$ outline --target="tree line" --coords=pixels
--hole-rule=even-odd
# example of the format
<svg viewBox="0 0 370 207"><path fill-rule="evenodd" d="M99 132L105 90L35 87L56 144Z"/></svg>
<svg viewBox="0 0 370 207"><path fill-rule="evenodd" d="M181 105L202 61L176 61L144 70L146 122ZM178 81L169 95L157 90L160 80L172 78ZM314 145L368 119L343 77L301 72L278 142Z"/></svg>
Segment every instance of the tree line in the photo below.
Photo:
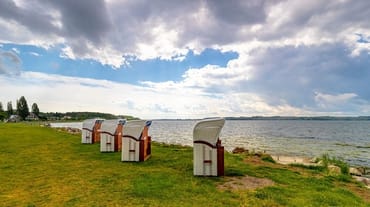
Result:
<svg viewBox="0 0 370 207"><path fill-rule="evenodd" d="M67 112L63 113L59 112L40 112L41 116L46 117L48 121L49 120L79 120L77 121L94 118L110 119L114 119L123 118L129 120L139 119L135 117L128 115L116 115L108 113L94 112Z"/></svg>
<svg viewBox="0 0 370 207"><path fill-rule="evenodd" d="M3 104L0 101L0 121L5 120L9 120L12 115L18 115L20 120L27 120L27 118L32 112L36 119L45 121L48 120L83 120L91 118L97 118L97 117L105 119L109 119L124 118L128 120L137 119L139 118L127 115L115 115L107 113L93 112L68 112L64 113L58 112L40 112L39 108L37 103L33 103L31 107L31 113L30 111L25 97L21 96L16 102L16 109L13 109L13 105L11 101L7 102L6 109L5 111Z"/></svg>
<svg viewBox="0 0 370 207"><path fill-rule="evenodd" d="M16 107L17 108L13 109L13 105L11 101L7 102L7 107L5 111L3 104L2 103L1 101L0 103L0 120L8 119L13 115L18 115L21 120L25 120L30 114L30 111L27 102L26 98L23 96L22 96L17 100L16 101ZM37 117L39 117L40 113L37 103L33 103L31 107L31 112Z"/></svg>

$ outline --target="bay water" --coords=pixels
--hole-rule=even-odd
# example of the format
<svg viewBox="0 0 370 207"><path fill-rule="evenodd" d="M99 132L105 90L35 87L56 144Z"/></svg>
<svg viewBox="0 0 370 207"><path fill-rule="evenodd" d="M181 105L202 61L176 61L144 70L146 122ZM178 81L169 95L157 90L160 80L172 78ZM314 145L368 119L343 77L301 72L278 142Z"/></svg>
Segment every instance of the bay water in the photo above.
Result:
<svg viewBox="0 0 370 207"><path fill-rule="evenodd" d="M363 166L370 167L370 121L333 121L301 120L227 120L220 136L222 143L226 150L231 151L236 147L242 147L251 151L262 151L274 155L313 157L319 157L325 154L335 157L340 158L354 166ZM174 144L192 146L193 138L193 127L196 122L195 120L154 120L150 129L150 133L153 141ZM65 127L82 128L82 123L52 123L51 127Z"/></svg>

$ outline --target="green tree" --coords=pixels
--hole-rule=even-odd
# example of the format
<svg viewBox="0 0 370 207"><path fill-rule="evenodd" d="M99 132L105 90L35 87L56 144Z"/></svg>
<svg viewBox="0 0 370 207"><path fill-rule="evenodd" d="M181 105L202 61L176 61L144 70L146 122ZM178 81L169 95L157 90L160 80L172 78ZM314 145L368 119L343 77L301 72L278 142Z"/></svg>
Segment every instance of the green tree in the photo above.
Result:
<svg viewBox="0 0 370 207"><path fill-rule="evenodd" d="M7 104L7 111L8 119L13 113L14 115L13 105L12 107L12 103L10 100Z"/></svg>
<svg viewBox="0 0 370 207"><path fill-rule="evenodd" d="M35 103L33 103L31 109L32 107L32 113L33 113L37 116L39 116L39 112L40 112L37 104Z"/></svg>
<svg viewBox="0 0 370 207"><path fill-rule="evenodd" d="M7 112L4 112L3 106L1 102L0 103L0 120L4 120L5 119L7 114L5 113Z"/></svg>
<svg viewBox="0 0 370 207"><path fill-rule="evenodd" d="M26 120L25 119L29 114L29 109L27 103L27 102L24 96L21 96L19 100L17 102L17 112L19 116L20 116L22 120Z"/></svg>

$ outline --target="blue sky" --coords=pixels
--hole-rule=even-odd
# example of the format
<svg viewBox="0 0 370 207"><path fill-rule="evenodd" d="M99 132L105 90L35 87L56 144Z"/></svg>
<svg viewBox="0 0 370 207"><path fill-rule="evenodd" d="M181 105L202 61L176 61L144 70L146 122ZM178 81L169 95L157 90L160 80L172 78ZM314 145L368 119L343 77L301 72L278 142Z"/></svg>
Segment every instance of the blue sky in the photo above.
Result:
<svg viewBox="0 0 370 207"><path fill-rule="evenodd" d="M137 84L141 81L153 81L157 82L168 81L180 81L184 72L190 68L200 68L210 64L225 67L228 61L238 57L237 52L223 52L213 49L206 49L199 54L195 54L191 50L184 56L184 60L180 61L162 60L158 58L146 60L132 60L129 65L122 65L118 68L113 68L109 65L105 65L93 59L83 60L75 60L60 57L60 52L61 46L58 46L46 49L30 45L2 44L2 51L10 51L16 55L21 59L21 63L22 71L29 71L63 75L68 76L84 77L88 78L109 80L117 82L122 82L126 83Z"/></svg>
<svg viewBox="0 0 370 207"><path fill-rule="evenodd" d="M370 115L370 93L367 86L370 81L370 26L367 21L370 14L370 3L366 1L322 1L316 0L307 2L282 0L278 1L255 1L231 0L226 3L222 1L194 0L184 2L158 0L154 1L83 0L79 1L67 0L54 2L15 0L5 0L0 2L0 92L0 100L4 107L9 100L15 103L20 96L25 96L29 104L37 103L41 111L49 112L86 111L95 111L118 114L127 114L143 118L200 118L212 116L365 116Z"/></svg>

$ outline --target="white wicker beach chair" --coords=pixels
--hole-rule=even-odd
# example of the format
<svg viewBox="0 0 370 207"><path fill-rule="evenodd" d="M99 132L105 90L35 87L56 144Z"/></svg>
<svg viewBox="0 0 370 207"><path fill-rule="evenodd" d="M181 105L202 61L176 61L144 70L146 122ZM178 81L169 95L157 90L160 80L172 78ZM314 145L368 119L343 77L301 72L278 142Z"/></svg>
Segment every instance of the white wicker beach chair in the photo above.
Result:
<svg viewBox="0 0 370 207"><path fill-rule="evenodd" d="M112 120L106 120L103 122L99 131L100 135L100 151L103 152L114 152L121 151L122 141L123 127L126 121L127 120L121 119L116 119Z"/></svg>
<svg viewBox="0 0 370 207"><path fill-rule="evenodd" d="M121 161L144 161L150 157L151 153L151 138L148 134L149 128L152 122L143 120L136 120L132 121L129 121L125 124L123 132L122 143L122 152Z"/></svg>
<svg viewBox="0 0 370 207"><path fill-rule="evenodd" d="M82 128L81 143L86 144L92 144L100 141L100 136L98 132L101 126L101 123L105 120L101 119L88 119L84 121L83 122Z"/></svg>
<svg viewBox="0 0 370 207"><path fill-rule="evenodd" d="M225 121L223 118L218 118L216 119L205 119L197 122L194 127L193 134L193 143L194 175L201 176L224 176L224 148L221 144L219 137L221 131L224 125Z"/></svg>

